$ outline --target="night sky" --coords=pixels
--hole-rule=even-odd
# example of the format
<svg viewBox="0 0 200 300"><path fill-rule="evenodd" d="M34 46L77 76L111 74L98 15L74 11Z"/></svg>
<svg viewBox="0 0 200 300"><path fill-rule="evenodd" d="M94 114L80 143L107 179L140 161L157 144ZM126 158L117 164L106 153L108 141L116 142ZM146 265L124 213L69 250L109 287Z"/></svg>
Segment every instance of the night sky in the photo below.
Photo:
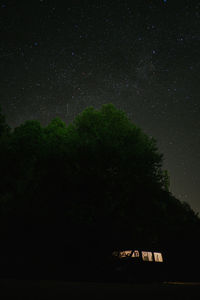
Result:
<svg viewBox="0 0 200 300"><path fill-rule="evenodd" d="M74 116L88 106L99 108L102 104L112 102L116 107L126 111L130 119L140 127L149 135L155 137L158 142L159 150L165 157L164 166L169 172L171 180L171 186L170 191L181 200L187 201L196 212L200 210L200 153L199 149L200 139L200 1L192 0L185 1L173 0L138 0L68 1L34 0L36 1L0 1L0 104L10 126L15 127L29 119L38 119L44 126L53 118L57 116L68 123L73 120Z"/></svg>

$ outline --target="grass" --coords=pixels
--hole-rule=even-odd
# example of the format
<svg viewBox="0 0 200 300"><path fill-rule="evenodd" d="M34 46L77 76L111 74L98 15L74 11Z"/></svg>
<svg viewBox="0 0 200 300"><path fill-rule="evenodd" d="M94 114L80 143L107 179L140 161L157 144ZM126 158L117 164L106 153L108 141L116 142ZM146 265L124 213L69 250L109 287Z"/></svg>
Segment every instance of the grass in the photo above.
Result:
<svg viewBox="0 0 200 300"><path fill-rule="evenodd" d="M137 299L143 300L155 299L163 300L170 299L170 300L177 299L186 300L200 299L200 283L187 283L187 284L176 282L178 283L148 284L104 283L86 282L70 282L50 280L26 280L4 279L0 279L0 300L9 299L35 299L39 300L54 299L68 299L66 300L75 299L99 299L108 300Z"/></svg>

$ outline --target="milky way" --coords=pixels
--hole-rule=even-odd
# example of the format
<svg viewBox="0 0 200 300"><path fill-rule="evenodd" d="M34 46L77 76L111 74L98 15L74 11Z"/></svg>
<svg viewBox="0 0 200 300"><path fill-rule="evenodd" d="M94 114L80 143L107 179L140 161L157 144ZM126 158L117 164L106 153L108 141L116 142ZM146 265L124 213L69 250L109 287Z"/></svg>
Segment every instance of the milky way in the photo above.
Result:
<svg viewBox="0 0 200 300"><path fill-rule="evenodd" d="M199 150L200 140L200 95L200 1L149 0L131 1L64 1L28 1L18 1L0 1L0 72L1 78L0 103L10 125L14 128L28 119L39 119L45 126L53 117L58 116L68 123L73 120L74 116L88 106L98 108L104 103L112 102L119 108L125 110L131 120L141 127L147 133L157 139L159 148L165 158L164 167L168 169L171 177L171 191L181 200L189 202L195 211L200 211L200 186L199 182L200 162L200 154Z"/></svg>

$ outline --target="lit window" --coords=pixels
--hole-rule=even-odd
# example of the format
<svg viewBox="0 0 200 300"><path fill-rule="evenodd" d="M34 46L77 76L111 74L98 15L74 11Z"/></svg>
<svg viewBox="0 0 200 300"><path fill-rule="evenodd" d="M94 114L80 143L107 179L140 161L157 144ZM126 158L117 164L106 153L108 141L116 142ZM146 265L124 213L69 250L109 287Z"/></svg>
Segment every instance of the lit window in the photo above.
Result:
<svg viewBox="0 0 200 300"><path fill-rule="evenodd" d="M135 250L132 255L132 257L139 257L139 251L137 250Z"/></svg>
<svg viewBox="0 0 200 300"><path fill-rule="evenodd" d="M153 257L152 252L142 251L142 257L143 261L153 261Z"/></svg>
<svg viewBox="0 0 200 300"><path fill-rule="evenodd" d="M154 252L154 258L155 262L163 262L163 258L161 253Z"/></svg>
<svg viewBox="0 0 200 300"><path fill-rule="evenodd" d="M124 251L120 251L119 256L120 258L129 257L131 256L132 250L126 250Z"/></svg>

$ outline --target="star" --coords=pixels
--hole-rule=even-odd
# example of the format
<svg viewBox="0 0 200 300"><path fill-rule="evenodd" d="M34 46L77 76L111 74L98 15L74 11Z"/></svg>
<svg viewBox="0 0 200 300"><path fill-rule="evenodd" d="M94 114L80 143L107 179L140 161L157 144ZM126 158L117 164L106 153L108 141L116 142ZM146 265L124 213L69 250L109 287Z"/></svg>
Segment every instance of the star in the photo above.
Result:
<svg viewBox="0 0 200 300"><path fill-rule="evenodd" d="M102 1L98 6L94 3L86 5L82 4L76 6L76 1L59 2L42 0L20 6L20 13L17 1L9 1L3 0L0 5L0 15L2 36L0 49L1 93L1 105L6 115L9 124L13 128L33 117L47 125L55 115L55 110L66 123L72 122L74 117L88 106L100 107L104 103L111 102L118 108L126 111L130 119L158 141L159 147L165 158L165 167L172 176L171 184L175 195L184 194L190 195L188 199L195 209L200 211L200 186L193 187L192 176L198 179L200 168L198 156L199 150L198 138L200 134L200 125L199 121L200 105L198 97L200 90L198 79L200 75L199 52L199 24L197 16L198 6L198 0L194 0L194 6L183 3L177 10L173 1L142 1L143 5L130 4L125 1ZM184 170L177 164L180 158L188 163L187 170L188 178L187 182L180 174ZM66 113L66 103L70 104L70 110ZM172 139L174 142L169 151L169 143Z"/></svg>

